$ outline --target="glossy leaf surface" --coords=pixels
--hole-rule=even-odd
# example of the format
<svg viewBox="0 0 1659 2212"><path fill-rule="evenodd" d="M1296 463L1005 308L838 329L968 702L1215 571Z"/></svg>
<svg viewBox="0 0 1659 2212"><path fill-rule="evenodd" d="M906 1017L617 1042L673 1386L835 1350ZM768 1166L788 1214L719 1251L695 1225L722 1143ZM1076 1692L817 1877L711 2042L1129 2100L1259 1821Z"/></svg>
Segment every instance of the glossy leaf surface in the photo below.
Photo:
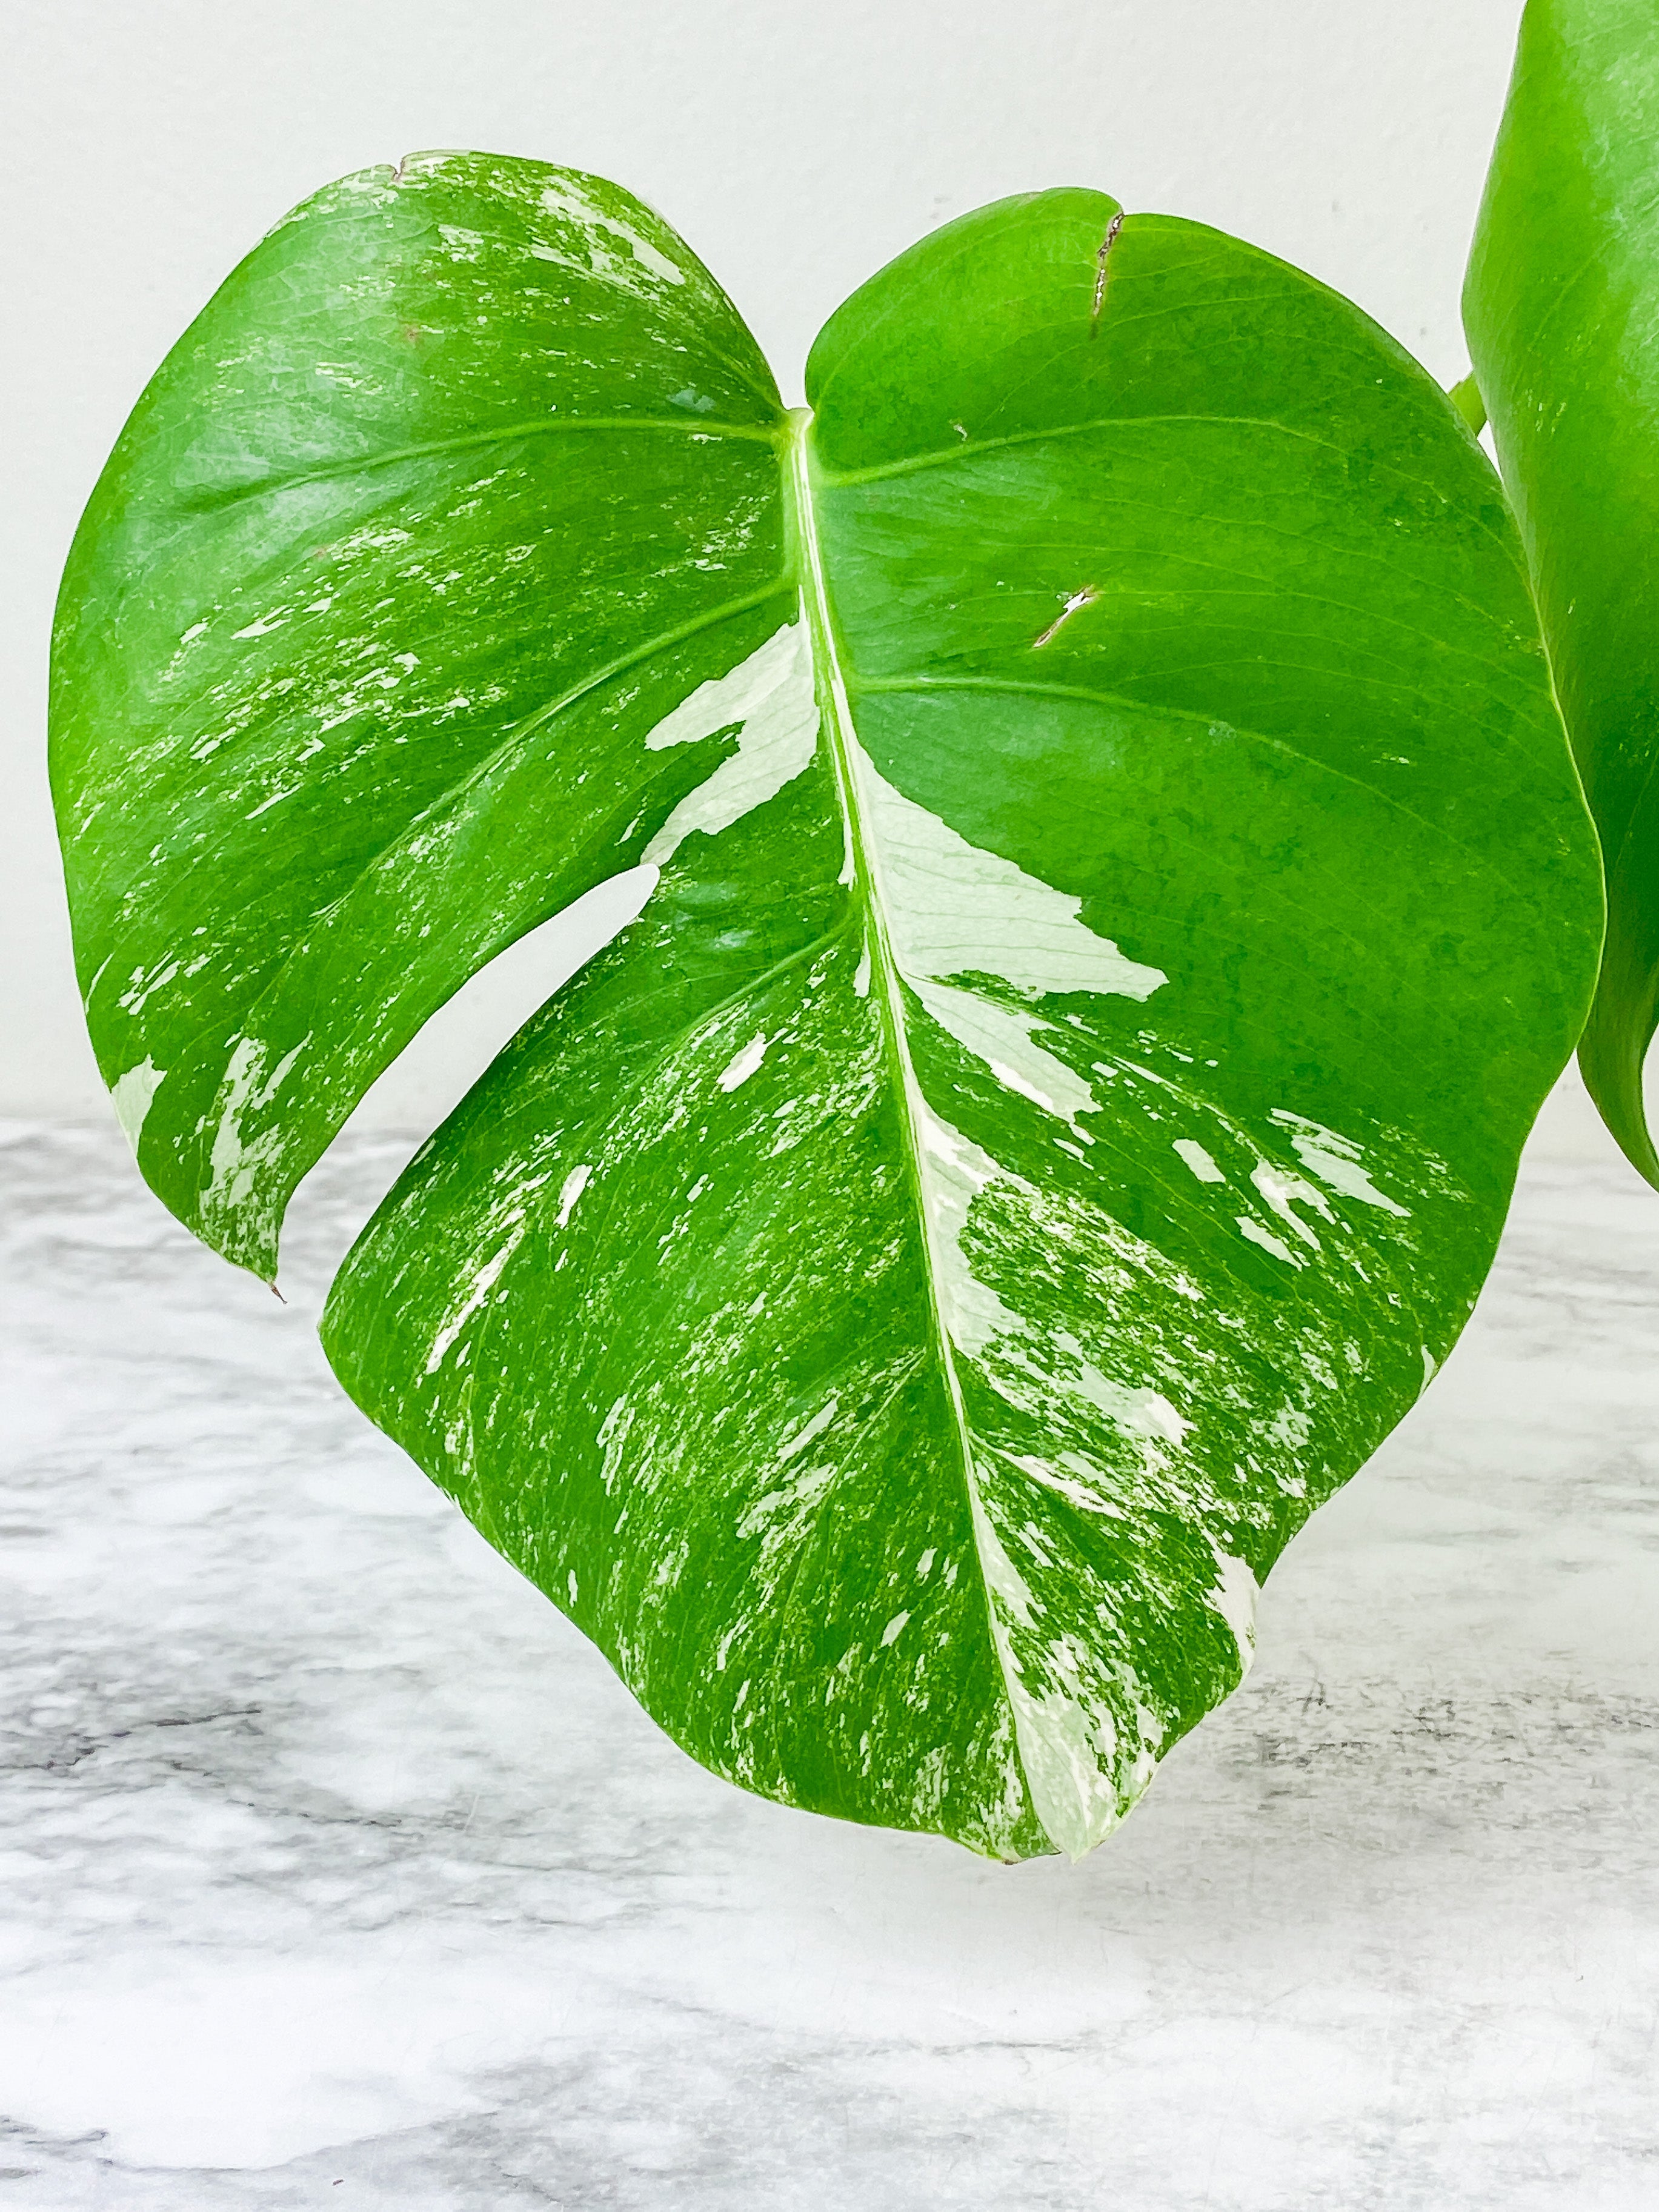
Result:
<svg viewBox="0 0 1659 2212"><path fill-rule="evenodd" d="M1607 859L1607 933L1602 974L1579 1054L1586 1082L1618 1141L1638 1171L1659 1185L1659 1164L1644 1110L1641 1068L1659 1016L1659 17L1647 0L1530 0L1468 269L1463 308L1473 360L1524 539L1562 708Z"/></svg>
<svg viewBox="0 0 1659 2212"><path fill-rule="evenodd" d="M1242 1675L1256 1587L1291 1534L1409 1407L1465 1320L1496 1240L1523 1135L1583 1018L1600 929L1595 850L1550 694L1516 542L1495 477L1441 392L1358 311L1290 269L1213 232L1068 191L1005 203L948 227L872 280L829 324L808 366L809 416L787 417L737 317L672 233L614 187L527 163L451 155L349 180L303 209L234 276L148 394L93 505L65 586L56 765L94 1036L154 1185L210 1242L268 1271L284 1197L380 1066L482 960L596 881L637 866L654 885L638 920L523 1030L391 1193L334 1287L324 1339L346 1388L607 1653L652 1713L699 1759L787 1802L945 1833L1002 1856L1089 1848L1145 1788L1158 1758Z"/></svg>

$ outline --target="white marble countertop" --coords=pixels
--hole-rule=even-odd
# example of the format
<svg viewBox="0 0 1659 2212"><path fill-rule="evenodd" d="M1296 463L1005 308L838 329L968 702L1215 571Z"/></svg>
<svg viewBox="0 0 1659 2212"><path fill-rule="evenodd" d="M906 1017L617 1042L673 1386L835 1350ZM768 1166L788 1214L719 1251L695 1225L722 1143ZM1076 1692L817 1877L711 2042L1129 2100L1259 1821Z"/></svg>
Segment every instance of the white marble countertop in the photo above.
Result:
<svg viewBox="0 0 1659 2212"><path fill-rule="evenodd" d="M1237 1698L1178 1749L1127 1826L1085 1863L992 1867L945 1843L860 1830L752 1801L696 1768L642 1717L598 1656L343 1400L309 1328L328 1266L401 1156L391 1139L352 1139L301 1194L286 1307L194 1246L144 1192L112 1133L16 1129L5 1146L9 1466L3 1502L3 1996L0 1997L0 2206L171 2212L321 2205L393 2212L554 2206L576 2212L1648 2212L1659 2199L1659 1204L1620 1163L1530 1164L1494 1281L1449 1370L1378 1459L1295 1545L1265 1594L1257 1669Z"/></svg>

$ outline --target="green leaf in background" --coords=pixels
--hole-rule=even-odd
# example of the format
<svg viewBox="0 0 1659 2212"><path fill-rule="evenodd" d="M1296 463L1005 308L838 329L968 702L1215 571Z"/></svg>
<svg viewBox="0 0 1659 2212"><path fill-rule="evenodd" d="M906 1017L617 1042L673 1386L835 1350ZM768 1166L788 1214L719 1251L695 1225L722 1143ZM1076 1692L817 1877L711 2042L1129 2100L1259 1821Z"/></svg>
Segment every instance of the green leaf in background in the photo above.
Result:
<svg viewBox="0 0 1659 2212"><path fill-rule="evenodd" d="M445 155L353 178L309 202L235 273L150 387L94 499L66 579L57 659L55 769L91 1030L147 1176L179 1215L231 1256L270 1273L283 1202L376 1073L482 962L592 884L631 868L649 894L637 921L539 1012L411 1163L343 1268L323 1326L345 1387L605 1652L653 1715L698 1759L786 1802L948 1835L1004 1857L1090 1848L1143 1790L1159 1757L1242 1677L1256 1588L1291 1534L1409 1407L1465 1321L1500 1230L1521 1142L1583 1019L1601 927L1595 850L1551 696L1516 539L1496 478L1443 394L1356 309L1288 267L1214 232L1066 190L1006 202L952 224L876 276L830 321L808 366L809 411L788 416L735 313L673 234L614 186L526 161Z"/></svg>
<svg viewBox="0 0 1659 2212"><path fill-rule="evenodd" d="M1659 1186L1659 1162L1644 1112L1641 1067L1659 1018L1659 19L1651 0L1530 0L1469 264L1463 307L1472 358L1525 544L1561 706L1606 856L1608 926L1601 980L1578 1054L1587 1085L1624 1152L1644 1177Z"/></svg>

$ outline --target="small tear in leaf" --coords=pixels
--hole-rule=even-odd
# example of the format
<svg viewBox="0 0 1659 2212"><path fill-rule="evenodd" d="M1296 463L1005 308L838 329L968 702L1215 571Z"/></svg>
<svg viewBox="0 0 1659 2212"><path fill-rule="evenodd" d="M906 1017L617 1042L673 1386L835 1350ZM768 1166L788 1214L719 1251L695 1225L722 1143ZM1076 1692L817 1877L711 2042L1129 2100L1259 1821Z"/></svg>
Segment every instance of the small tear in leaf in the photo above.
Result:
<svg viewBox="0 0 1659 2212"><path fill-rule="evenodd" d="M1033 641L1032 650L1040 649L1048 644L1065 623L1075 612L1096 601L1100 595L1094 586L1088 586L1066 599L1060 614L1050 626Z"/></svg>
<svg viewBox="0 0 1659 2212"><path fill-rule="evenodd" d="M1120 211L1111 218L1104 237L1096 253L1097 273L1091 319L1090 335L1091 338L1097 336L1108 288L1109 254L1122 228L1124 218Z"/></svg>

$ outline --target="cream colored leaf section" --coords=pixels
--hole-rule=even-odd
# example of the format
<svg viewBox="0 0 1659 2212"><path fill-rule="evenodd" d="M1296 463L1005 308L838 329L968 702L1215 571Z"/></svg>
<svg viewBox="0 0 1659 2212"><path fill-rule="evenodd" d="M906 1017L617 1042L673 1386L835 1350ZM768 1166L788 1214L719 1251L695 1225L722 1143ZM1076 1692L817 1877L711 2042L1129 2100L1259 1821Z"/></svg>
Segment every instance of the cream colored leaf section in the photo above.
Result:
<svg viewBox="0 0 1659 2212"><path fill-rule="evenodd" d="M1218 1577L1206 1601L1227 1624L1237 1642L1242 1670L1248 1674L1255 1656L1255 1616L1260 1587L1248 1563L1212 1544Z"/></svg>
<svg viewBox="0 0 1659 2212"><path fill-rule="evenodd" d="M164 1079L167 1071L156 1068L149 1056L142 1063L125 1071L112 1087L112 1100L121 1127L133 1152L137 1152L143 1123L156 1091Z"/></svg>
<svg viewBox="0 0 1659 2212"><path fill-rule="evenodd" d="M1088 1081L1036 1040L1055 1026L1035 1012L1022 1013L960 979L980 975L995 978L1017 994L1034 1000L1048 994L1096 993L1145 1000L1168 980L1163 970L1131 960L1080 921L1081 901L1033 878L1011 861L979 848L883 779L861 748L853 749L858 805L896 966L932 1018L1006 1086L1077 1129L1077 1116L1100 1105Z"/></svg>
<svg viewBox="0 0 1659 2212"><path fill-rule="evenodd" d="M647 847L642 861L661 867L694 830L714 836L770 799L810 765L817 744L819 719L806 625L799 622L784 626L729 673L702 684L647 735L645 744L652 751L703 740L736 725L740 726L737 750L678 805Z"/></svg>
<svg viewBox="0 0 1659 2212"><path fill-rule="evenodd" d="M200 1219L207 1226L232 1223L244 1210L274 1222L276 1201L263 1183L264 1171L280 1153L283 1136L279 1127L270 1126L246 1140L241 1129L247 1117L264 1113L312 1039L310 1031L271 1067L271 1047L264 1040L252 1036L240 1038L231 1054L214 1107L198 1126L203 1134L214 1125L210 1157L211 1176L199 1200Z"/></svg>
<svg viewBox="0 0 1659 2212"><path fill-rule="evenodd" d="M1226 1177L1207 1150L1201 1145L1193 1139L1175 1139L1172 1147L1195 1178L1203 1184L1224 1183Z"/></svg>
<svg viewBox="0 0 1659 2212"><path fill-rule="evenodd" d="M1273 1110L1272 1119L1290 1132L1291 1145L1304 1166L1328 1187L1364 1205L1402 1218L1410 1218L1410 1210L1378 1190L1364 1164L1361 1149L1355 1142L1306 1117L1282 1109Z"/></svg>
<svg viewBox="0 0 1659 2212"><path fill-rule="evenodd" d="M540 204L548 213L574 226L586 239L592 273L611 281L629 283L638 270L672 286L684 286L685 272L636 231L584 193L581 179L567 173L559 185L545 187L540 196ZM626 261L616 252L616 244L627 248Z"/></svg>
<svg viewBox="0 0 1659 2212"><path fill-rule="evenodd" d="M1043 1668L1060 1686L1044 1691L1030 1685L1016 1633L1040 1632L1040 1605L1009 1556L986 1510L978 1482L970 1477L969 1493L976 1547L989 1597L993 1630L1012 1711L1022 1766L1036 1815L1053 1842L1075 1863L1097 1844L1144 1791L1152 1778L1165 1729L1155 1716L1134 1700L1138 1741L1120 1763L1119 1723L1096 1680L1087 1650L1069 1634L1043 1639Z"/></svg>

